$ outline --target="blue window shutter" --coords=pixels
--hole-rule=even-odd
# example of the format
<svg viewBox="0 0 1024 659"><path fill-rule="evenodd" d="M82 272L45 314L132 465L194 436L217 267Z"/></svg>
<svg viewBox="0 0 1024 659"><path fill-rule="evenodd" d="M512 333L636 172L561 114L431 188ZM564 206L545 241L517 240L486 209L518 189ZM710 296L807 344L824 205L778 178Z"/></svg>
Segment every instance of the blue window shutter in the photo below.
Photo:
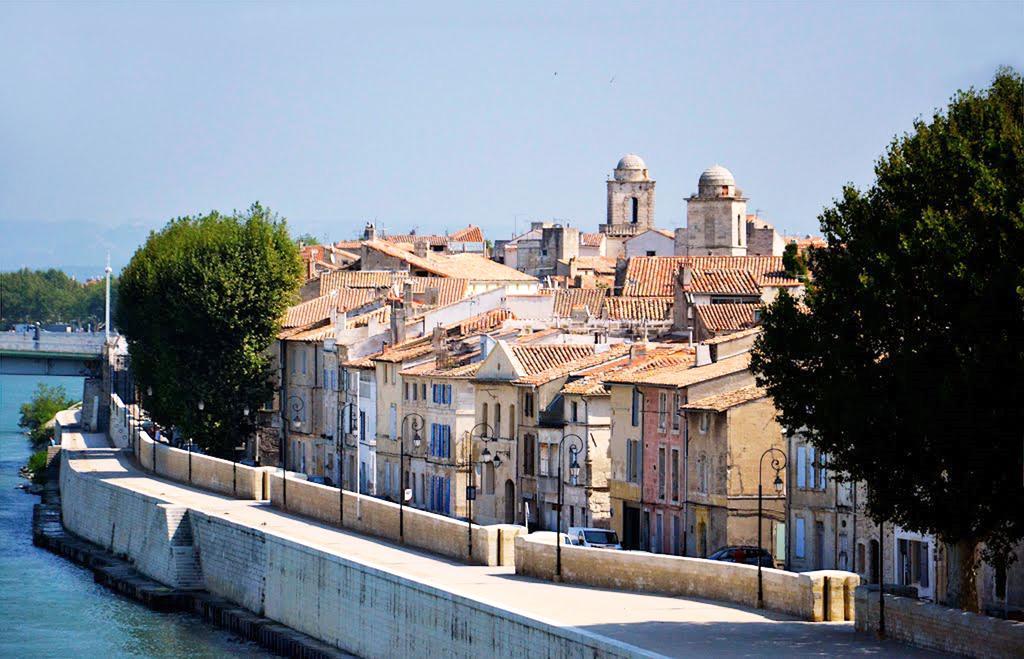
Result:
<svg viewBox="0 0 1024 659"><path fill-rule="evenodd" d="M797 487L802 488L806 487L806 461L805 463L806 449L803 445L797 448Z"/></svg>
<svg viewBox="0 0 1024 659"><path fill-rule="evenodd" d="M795 520L795 529L796 535L794 553L797 558L803 558L805 554L805 527L803 518L797 517Z"/></svg>

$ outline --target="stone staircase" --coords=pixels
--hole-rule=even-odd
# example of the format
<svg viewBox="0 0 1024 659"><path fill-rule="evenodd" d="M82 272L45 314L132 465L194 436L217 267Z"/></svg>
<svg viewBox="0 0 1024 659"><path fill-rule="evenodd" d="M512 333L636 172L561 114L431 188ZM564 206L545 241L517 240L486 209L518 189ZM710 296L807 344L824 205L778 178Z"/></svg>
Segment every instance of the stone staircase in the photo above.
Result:
<svg viewBox="0 0 1024 659"><path fill-rule="evenodd" d="M168 527L170 531L171 569L176 581L176 587L183 590L200 590L204 588L205 584L199 557L195 547L190 517L187 508L175 506L167 508L166 512Z"/></svg>

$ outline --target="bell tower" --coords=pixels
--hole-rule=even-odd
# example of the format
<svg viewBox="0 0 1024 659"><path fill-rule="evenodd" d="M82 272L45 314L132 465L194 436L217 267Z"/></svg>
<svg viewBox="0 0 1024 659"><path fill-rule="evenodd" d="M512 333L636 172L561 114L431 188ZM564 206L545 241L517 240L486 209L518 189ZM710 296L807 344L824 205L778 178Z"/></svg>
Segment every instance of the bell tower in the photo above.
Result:
<svg viewBox="0 0 1024 659"><path fill-rule="evenodd" d="M650 178L646 165L642 158L634 154L628 154L620 159L612 177L607 182L607 214L606 223L598 227L600 231L612 237L631 236L641 233L654 226L655 181Z"/></svg>

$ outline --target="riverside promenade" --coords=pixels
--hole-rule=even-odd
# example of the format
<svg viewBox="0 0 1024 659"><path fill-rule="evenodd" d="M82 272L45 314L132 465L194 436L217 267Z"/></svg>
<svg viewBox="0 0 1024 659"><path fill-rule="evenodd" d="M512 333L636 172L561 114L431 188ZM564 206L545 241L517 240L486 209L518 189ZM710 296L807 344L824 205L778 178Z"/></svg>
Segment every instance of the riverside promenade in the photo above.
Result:
<svg viewBox="0 0 1024 659"><path fill-rule="evenodd" d="M810 623L779 614L698 599L613 591L547 582L515 575L512 567L472 566L324 525L274 509L266 502L234 499L155 477L137 467L126 452L110 448L105 435L64 431L63 442L67 464L81 478L96 479L170 505L184 507L200 515L273 536L364 566L368 571L386 573L447 593L450 598L467 598L506 613L511 620L539 621L541 625L568 628L604 646L606 653L627 656L820 656L827 655L930 656L934 654L890 641L879 642L864 634L855 634L852 623ZM330 625L358 624L357 617L339 609L318 614L335 618ZM320 578L323 588L360 589L361 583L326 583ZM358 632L370 637L384 632L368 626ZM538 654L552 654L549 648L535 648Z"/></svg>

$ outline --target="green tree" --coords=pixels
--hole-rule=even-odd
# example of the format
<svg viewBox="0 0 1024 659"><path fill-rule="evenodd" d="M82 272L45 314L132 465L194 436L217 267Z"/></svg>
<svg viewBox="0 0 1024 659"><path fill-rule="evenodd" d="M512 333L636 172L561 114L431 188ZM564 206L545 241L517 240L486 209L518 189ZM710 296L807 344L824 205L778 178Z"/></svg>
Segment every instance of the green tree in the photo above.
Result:
<svg viewBox="0 0 1024 659"><path fill-rule="evenodd" d="M37 449L46 445L53 436L53 427L49 423L59 411L66 409L75 402L68 398L66 389L62 386L39 383L36 388L30 401L21 405L20 409L19 426L27 431L33 447Z"/></svg>
<svg viewBox="0 0 1024 659"><path fill-rule="evenodd" d="M6 327L18 323L78 322L83 325L90 323L97 327L104 319L105 281L99 279L83 284L71 278L62 271L55 269L33 271L25 269L12 272L0 273L0 325ZM116 297L117 283L116 278L112 280L111 293L112 298Z"/></svg>
<svg viewBox="0 0 1024 659"><path fill-rule="evenodd" d="M311 245L317 245L321 244L320 239L310 233L306 232L306 233L301 234L295 238L295 241L298 245L300 243L308 246Z"/></svg>
<svg viewBox="0 0 1024 659"><path fill-rule="evenodd" d="M1001 68L988 90L959 92L945 111L915 122L913 132L894 139L875 167L876 183L863 193L851 187L819 219L828 245L809 254L813 277L802 305L785 294L768 308L753 358L753 368L774 399L784 428L806 430L812 443L827 454L834 470L868 485L867 508L872 517L936 536L951 548L950 603L973 610L978 605L974 579L979 543L987 545L986 559L1000 561L1024 534L1022 428L1024 424L1024 136L1024 85L1018 72Z"/></svg>
<svg viewBox="0 0 1024 659"><path fill-rule="evenodd" d="M798 245L794 242L789 242L785 247L782 259L786 274L791 277L805 280L808 272L806 258L800 253Z"/></svg>
<svg viewBox="0 0 1024 659"><path fill-rule="evenodd" d="M302 272L297 247L289 236L285 221L257 203L246 212L226 216L219 213L175 219L159 232L151 234L122 273L118 309L119 325L128 342L139 391L153 393L144 397L144 404L158 424L177 427L204 449L222 457L231 457L231 448L252 431L251 418L243 415L244 407L254 410L271 395L268 349L278 329L286 307L294 301Z"/></svg>

